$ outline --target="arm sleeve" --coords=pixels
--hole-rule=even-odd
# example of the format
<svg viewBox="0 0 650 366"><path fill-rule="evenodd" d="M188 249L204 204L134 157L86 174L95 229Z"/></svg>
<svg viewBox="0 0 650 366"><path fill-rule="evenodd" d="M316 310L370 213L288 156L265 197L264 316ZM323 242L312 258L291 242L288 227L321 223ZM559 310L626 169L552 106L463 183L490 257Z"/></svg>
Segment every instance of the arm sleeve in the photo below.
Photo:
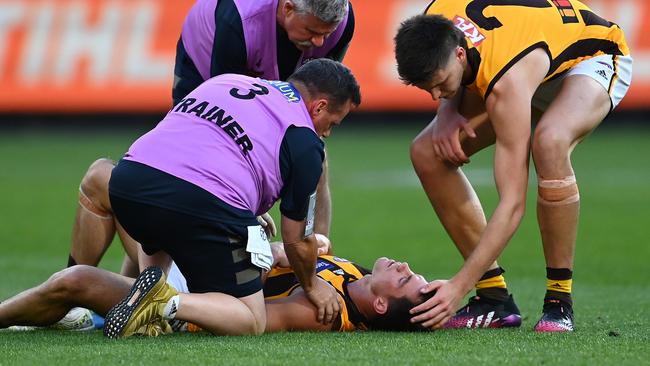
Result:
<svg viewBox="0 0 650 366"><path fill-rule="evenodd" d="M246 74L247 70L247 58L246 47L242 23L240 15L233 1L231 0L223 0L218 3L215 12L215 34L213 46L210 74L211 77L227 73Z"/></svg>
<svg viewBox="0 0 650 366"><path fill-rule="evenodd" d="M337 61L342 62L345 56L348 49L354 33L355 25L355 20L353 8L351 1L349 4L349 9L348 20L344 31L339 41L333 49L328 53L327 58Z"/></svg>
<svg viewBox="0 0 650 366"><path fill-rule="evenodd" d="M290 127L285 134L280 150L280 169L284 184L280 194L281 199L280 208L281 214L295 221L301 221L306 218L309 202L309 198L316 190L322 171L322 164L324 157L324 144L313 131L304 127Z"/></svg>

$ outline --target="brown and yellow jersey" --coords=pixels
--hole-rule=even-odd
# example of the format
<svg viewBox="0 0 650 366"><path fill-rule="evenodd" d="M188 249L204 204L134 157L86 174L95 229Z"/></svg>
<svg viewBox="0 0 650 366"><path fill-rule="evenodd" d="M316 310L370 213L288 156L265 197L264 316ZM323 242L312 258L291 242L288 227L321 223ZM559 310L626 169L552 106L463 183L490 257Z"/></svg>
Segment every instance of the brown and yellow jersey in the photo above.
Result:
<svg viewBox="0 0 650 366"><path fill-rule="evenodd" d="M344 304L337 322L338 330L342 332L347 331L362 330L366 330L367 326L365 318L361 315L350 297L347 289L347 285L361 278L365 275L371 272L345 259L334 256L322 255L317 258L316 270L317 276L329 283L338 293ZM263 289L266 300L287 297L300 286L291 268L281 268L275 267L269 272Z"/></svg>
<svg viewBox="0 0 650 366"><path fill-rule="evenodd" d="M630 55L622 30L615 24L600 17L579 1L573 0L435 0L425 9L425 14L439 14L453 21L456 27L464 32L468 45L468 61L474 73L473 81L468 86L486 99L496 83L505 72L528 53L537 48L544 48L550 57L551 65L545 81L560 75L583 60L599 55Z"/></svg>

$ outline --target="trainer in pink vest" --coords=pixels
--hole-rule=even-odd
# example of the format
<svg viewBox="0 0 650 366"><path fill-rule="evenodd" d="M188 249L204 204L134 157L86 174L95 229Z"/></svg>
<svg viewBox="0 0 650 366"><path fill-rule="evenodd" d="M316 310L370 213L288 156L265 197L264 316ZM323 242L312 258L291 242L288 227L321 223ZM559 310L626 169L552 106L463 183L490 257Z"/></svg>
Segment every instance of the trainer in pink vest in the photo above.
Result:
<svg viewBox="0 0 650 366"><path fill-rule="evenodd" d="M277 62L276 15L279 0L233 0L242 20L247 56L247 67L253 75L259 75L267 79L274 80L280 79ZM184 22L181 37L186 51L194 63L204 80L209 79L215 30L215 11L218 0L198 0L189 13ZM333 33L327 38L321 47L315 47L303 52L297 64L295 69L311 59L324 57L335 47L342 36L346 27L349 11Z"/></svg>
<svg viewBox="0 0 650 366"><path fill-rule="evenodd" d="M291 126L306 127L315 132L313 123L301 97L289 82L273 81L233 74L224 74L206 81L175 106L155 128L138 139L129 149L124 159L141 163L160 170L203 188L231 206L248 210L257 215L267 212L278 199L283 185L279 163L280 147L287 128Z"/></svg>

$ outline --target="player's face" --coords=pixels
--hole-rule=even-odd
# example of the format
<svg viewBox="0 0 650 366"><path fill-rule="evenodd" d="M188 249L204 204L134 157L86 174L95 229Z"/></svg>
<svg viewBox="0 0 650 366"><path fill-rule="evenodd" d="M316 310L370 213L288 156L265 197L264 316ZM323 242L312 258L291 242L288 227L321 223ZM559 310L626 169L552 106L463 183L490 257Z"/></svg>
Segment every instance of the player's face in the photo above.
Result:
<svg viewBox="0 0 650 366"><path fill-rule="evenodd" d="M466 53L462 47L458 47L445 66L435 72L429 82L417 85L417 87L429 93L434 101L437 101L442 98L447 99L453 98L460 89L464 70L463 61Z"/></svg>
<svg viewBox="0 0 650 366"><path fill-rule="evenodd" d="M326 104L320 112L312 114L312 120L313 120L315 129L318 135L325 138L329 137L334 126L338 126L347 115L353 106L351 102L347 101L342 107L335 109L330 106L330 104Z"/></svg>
<svg viewBox="0 0 650 366"><path fill-rule="evenodd" d="M335 30L338 24L326 23L313 15L309 14L299 14L294 11L290 11L286 16L284 24L284 28L287 33L289 39L299 50L304 51L313 47L320 47L324 44L325 40Z"/></svg>
<svg viewBox="0 0 650 366"><path fill-rule="evenodd" d="M371 289L376 296L397 298L406 297L414 303L417 303L421 296L420 290L427 282L424 277L411 271L407 263L403 262L398 262L394 260L382 257L375 262L372 273L371 284Z"/></svg>

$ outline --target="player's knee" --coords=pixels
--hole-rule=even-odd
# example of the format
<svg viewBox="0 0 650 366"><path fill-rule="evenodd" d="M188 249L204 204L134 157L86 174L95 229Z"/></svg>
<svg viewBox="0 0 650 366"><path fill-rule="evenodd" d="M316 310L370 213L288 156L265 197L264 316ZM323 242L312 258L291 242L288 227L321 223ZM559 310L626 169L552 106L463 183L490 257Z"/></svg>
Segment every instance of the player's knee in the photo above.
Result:
<svg viewBox="0 0 650 366"><path fill-rule="evenodd" d="M80 191L99 211L108 211L110 206L108 202L108 184L114 164L111 160L102 158L92 163L82 180L80 186Z"/></svg>
<svg viewBox="0 0 650 366"><path fill-rule="evenodd" d="M87 266L81 265L75 265L55 273L49 278L45 285L46 291L46 296L47 296L54 300L59 299L67 299L74 298L79 291L83 288L84 280L84 273L87 269Z"/></svg>
<svg viewBox="0 0 650 366"><path fill-rule="evenodd" d="M569 176L558 179L545 179L541 177L538 177L538 203L548 206L561 206L571 204L578 202L580 198L577 183L574 175Z"/></svg>
<svg viewBox="0 0 650 366"><path fill-rule="evenodd" d="M100 158L92 163L83 178L81 183L81 187L87 195L91 195L95 193L103 190L107 187L114 164L110 159Z"/></svg>
<svg viewBox="0 0 650 366"><path fill-rule="evenodd" d="M542 164L554 162L568 158L570 151L572 142L567 133L556 128L541 128L536 130L532 141L532 151L536 164Z"/></svg>
<svg viewBox="0 0 650 366"><path fill-rule="evenodd" d="M423 134L419 134L412 142L410 148L410 157L413 165L417 172L431 166L436 160L434 154L430 141L429 142L430 137Z"/></svg>

